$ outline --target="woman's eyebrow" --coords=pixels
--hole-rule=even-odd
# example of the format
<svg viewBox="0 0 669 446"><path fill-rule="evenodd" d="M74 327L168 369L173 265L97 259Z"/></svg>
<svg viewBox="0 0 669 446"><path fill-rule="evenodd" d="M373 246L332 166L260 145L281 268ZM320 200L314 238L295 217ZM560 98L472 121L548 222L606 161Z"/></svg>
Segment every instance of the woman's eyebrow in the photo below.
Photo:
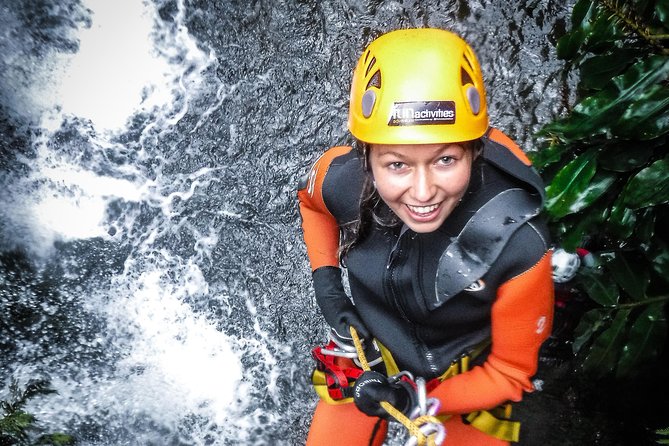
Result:
<svg viewBox="0 0 669 446"><path fill-rule="evenodd" d="M390 151L386 151L384 152L379 154L379 157L381 157L389 155L400 158L404 159L405 157L406 156L398 152Z"/></svg>

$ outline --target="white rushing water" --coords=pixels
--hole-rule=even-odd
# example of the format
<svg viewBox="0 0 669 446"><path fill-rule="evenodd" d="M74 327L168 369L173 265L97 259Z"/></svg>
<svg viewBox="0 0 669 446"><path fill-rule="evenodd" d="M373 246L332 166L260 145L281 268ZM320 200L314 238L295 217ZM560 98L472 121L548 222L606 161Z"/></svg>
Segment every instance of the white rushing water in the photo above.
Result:
<svg viewBox="0 0 669 446"><path fill-rule="evenodd" d="M351 69L363 46L384 30L412 26L433 26L453 29L472 41L484 67L492 122L531 148L531 134L550 115L560 112L565 92L550 42L568 22L564 17L570 6L544 0L509 4L484 0L403 2L391 1L325 0L231 2L216 0L8 0L0 1L0 188L0 374L0 401L8 398L8 384L15 379L21 387L33 378L47 378L58 393L36 397L27 408L47 430L72 433L81 445L303 445L316 398L308 384L311 348L325 339L326 327L314 301L295 197L295 184L327 146L347 143L346 112ZM403 444L404 428L388 444Z"/></svg>
<svg viewBox="0 0 669 446"><path fill-rule="evenodd" d="M76 426L88 419L107 428L78 444L206 444L245 440L258 423L249 388L252 373L243 374L242 356L261 358L261 363L252 367L271 377L275 361L266 343L271 343L250 303L244 309L233 308L230 295L211 289L201 269L217 243L219 226L203 231L181 209L222 173L216 166L170 175L162 173L172 152L162 136L180 121L203 88L222 92L224 87L203 74L217 61L213 49L204 50L188 32L183 20L184 1L177 2L172 22L158 18L158 5L140 0L85 0L84 7L90 10L91 26L79 28L79 50L72 54L50 53L33 60L32 87L18 91L6 103L12 113L31 116L34 124L31 154L18 157L26 169L2 180L9 193L0 198L6 226L11 228L14 237L2 240L3 249L25 250L42 266L57 262L58 244L96 239L128 251L122 270L101 281L86 282L81 262L73 261L61 265L64 279L82 282L78 287L61 290L64 300L76 302L82 312L105 327L92 338L83 335L71 351L58 352L46 361L14 365L7 377L23 383L50 368L56 372L49 376L57 393L41 400L31 408L41 420L58 429ZM214 304L229 314L247 310L257 329L243 337L226 334L219 321L189 304L193 300ZM114 351L114 362L91 368L68 360L78 350ZM184 236L193 241L185 256L167 241ZM139 142L130 146L119 141L119 134L140 130ZM257 389L265 383L254 383L255 390L272 398L272 389ZM234 212L220 208L219 215L234 216ZM130 120L141 116L139 128ZM53 314L61 310L55 305L48 310ZM273 422L270 413L261 423ZM214 103L205 114L216 111Z"/></svg>

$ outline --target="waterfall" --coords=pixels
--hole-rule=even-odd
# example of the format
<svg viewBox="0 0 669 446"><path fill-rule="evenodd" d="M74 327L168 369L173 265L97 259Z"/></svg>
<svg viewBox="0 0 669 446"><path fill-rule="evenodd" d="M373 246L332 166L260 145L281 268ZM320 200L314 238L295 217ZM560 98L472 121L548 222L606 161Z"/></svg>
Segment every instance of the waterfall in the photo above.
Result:
<svg viewBox="0 0 669 446"><path fill-rule="evenodd" d="M48 64L48 77L39 69L26 73L25 88L5 102L11 114L30 119L29 150L16 156L14 169L1 181L7 193L0 199L3 215L2 249L26 252L36 263L35 281L54 281L56 298L38 304L59 323L49 320L21 328L38 333L38 340L17 346L17 365L3 364L4 379L24 382L35 376L46 376L58 393L34 404L36 416L58 429L70 427L83 433L85 444L209 444L207 438L250 439L259 428L258 398L273 397L268 381L276 362L269 338L250 298L209 284L201 266L209 263L223 224L205 221L188 202L203 194L226 173L223 165L191 169L181 164L182 149L169 136L191 108L197 108L202 118L214 113L229 87L208 74L219 64L215 50L196 41L184 22L184 1L162 5L133 0L118 2L87 0L77 7L85 17L74 35L79 47L72 53L53 51L31 61ZM235 325L226 320L245 312L254 325L245 334L225 332ZM18 305L33 306L37 299L28 285L18 294ZM208 218L240 219L238 212L222 206ZM203 110L202 95L214 90L217 97ZM94 250L104 266L91 266L86 259ZM161 7L171 7L169 20L160 18ZM30 352L40 349L47 354L37 361ZM265 425L280 415L262 414ZM197 131L198 122L189 122L184 130ZM256 365L247 359L261 358Z"/></svg>
<svg viewBox="0 0 669 446"><path fill-rule="evenodd" d="M58 392L33 399L26 408L47 431L63 431L76 436L79 445L303 445L316 398L307 381L313 365L309 349L324 340L326 329L313 298L309 268L301 238L294 188L313 160L328 146L350 142L345 126L350 72L364 44L384 30L409 26L435 26L453 29L472 41L486 74L492 121L531 149L531 131L560 110L564 87L549 39L563 27L567 8L545 0L520 3L517 8L485 0L442 2L331 0L230 2L203 0L4 0L0 8L0 261L0 401L9 398L9 383L24 385L31 379L44 378Z"/></svg>

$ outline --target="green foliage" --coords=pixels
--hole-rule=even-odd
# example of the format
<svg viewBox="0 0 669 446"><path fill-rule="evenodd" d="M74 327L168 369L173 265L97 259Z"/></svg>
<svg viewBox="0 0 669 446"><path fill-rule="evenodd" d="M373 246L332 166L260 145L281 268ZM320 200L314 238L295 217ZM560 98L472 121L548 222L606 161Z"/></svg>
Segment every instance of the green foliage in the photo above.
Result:
<svg viewBox="0 0 669 446"><path fill-rule="evenodd" d="M669 443L669 428L664 428L666 429L662 429L656 430L656 433L659 437L657 441L658 444L668 445Z"/></svg>
<svg viewBox="0 0 669 446"><path fill-rule="evenodd" d="M15 381L10 386L10 398L6 401L0 401L0 405L3 415L0 419L0 446L34 446L38 445L67 446L75 444L73 437L62 433L55 433L38 435L33 433L40 430L35 424L37 420L34 416L24 411L25 404L31 399L39 395L51 394L55 392L46 381L30 381L22 392Z"/></svg>
<svg viewBox="0 0 669 446"><path fill-rule="evenodd" d="M547 182L547 211L554 240L568 251L585 245L600 259L595 267L584 269L579 276L577 286L591 298L595 307L583 316L576 330L573 348L582 360L583 370L596 376L629 376L658 357L666 343L668 327L666 317L669 298L669 257L667 229L669 218L669 1L631 0L579 0L573 8L571 30L557 42L558 56L569 61L570 68L579 70L578 101L567 115L547 125L537 134L542 148L531 157Z"/></svg>

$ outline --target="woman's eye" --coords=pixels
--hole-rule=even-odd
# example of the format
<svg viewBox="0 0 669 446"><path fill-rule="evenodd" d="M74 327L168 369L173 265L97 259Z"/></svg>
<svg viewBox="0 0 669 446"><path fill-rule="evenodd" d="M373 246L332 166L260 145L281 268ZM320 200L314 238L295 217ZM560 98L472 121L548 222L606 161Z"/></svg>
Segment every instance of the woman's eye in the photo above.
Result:
<svg viewBox="0 0 669 446"><path fill-rule="evenodd" d="M443 164L444 165L448 165L452 164L455 160L453 157L449 156L444 156L439 159L439 163Z"/></svg>
<svg viewBox="0 0 669 446"><path fill-rule="evenodd" d="M399 170L401 169L406 165L402 162L393 162L389 164L389 168L393 170Z"/></svg>

